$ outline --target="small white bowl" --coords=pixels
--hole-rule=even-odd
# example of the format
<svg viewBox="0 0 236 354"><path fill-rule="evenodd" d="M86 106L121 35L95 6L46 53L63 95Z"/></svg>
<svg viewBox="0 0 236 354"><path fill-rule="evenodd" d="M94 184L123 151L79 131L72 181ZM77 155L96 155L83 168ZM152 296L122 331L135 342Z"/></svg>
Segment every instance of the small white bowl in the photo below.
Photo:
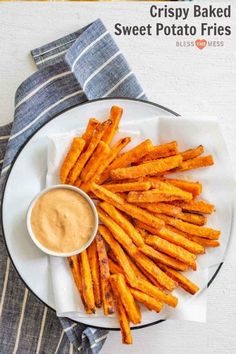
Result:
<svg viewBox="0 0 236 354"><path fill-rule="evenodd" d="M85 192L78 188L70 185L59 184L47 188L42 191L38 194L35 197L30 204L27 214L27 228L30 236L32 240L39 249L48 254L54 256L67 257L76 255L82 252L91 244L95 237L97 232L98 226L98 214L95 206L92 200L91 199ZM41 244L36 237L32 229L31 222L31 217L32 211L38 199L44 194L53 189L67 189L72 190L80 194L89 204L93 212L94 216L94 227L90 237L88 241L79 249L72 252L68 253L55 252L49 249L48 249Z"/></svg>

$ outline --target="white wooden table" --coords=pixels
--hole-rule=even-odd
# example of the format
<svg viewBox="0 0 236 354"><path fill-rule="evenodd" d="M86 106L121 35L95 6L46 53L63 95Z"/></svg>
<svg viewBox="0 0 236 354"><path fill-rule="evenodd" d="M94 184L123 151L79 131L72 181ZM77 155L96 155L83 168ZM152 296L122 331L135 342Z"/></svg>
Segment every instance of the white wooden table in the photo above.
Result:
<svg viewBox="0 0 236 354"><path fill-rule="evenodd" d="M235 102L236 92L236 46L236 25L233 25L233 36L226 40L223 48L206 48L201 51L195 48L176 48L174 39L163 39L155 37L115 37L117 42L142 84L150 100L170 108L181 114L198 114L216 115L221 118L222 127L232 159L233 168L236 174L236 106ZM150 3L143 4L139 3L26 3L0 3L0 124L13 120L14 94L18 85L36 69L29 54L30 50L75 30L99 17L104 21L109 30L113 33L113 27L116 22L135 24L142 24L149 21L148 10ZM156 326L133 332L134 345L128 347L120 345L120 335L117 331L111 333L102 350L102 354L118 353L141 354L231 354L236 353L236 285L235 277L236 271L236 259L235 255L236 239L234 235L225 264L214 282L208 291L208 311L206 324L201 323L168 321ZM232 0L227 2L234 4Z"/></svg>

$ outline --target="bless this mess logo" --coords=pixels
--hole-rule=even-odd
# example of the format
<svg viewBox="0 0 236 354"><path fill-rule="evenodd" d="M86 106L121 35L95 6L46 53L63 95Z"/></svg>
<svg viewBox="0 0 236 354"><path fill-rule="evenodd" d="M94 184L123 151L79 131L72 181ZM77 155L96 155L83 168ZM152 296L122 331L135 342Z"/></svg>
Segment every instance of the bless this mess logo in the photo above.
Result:
<svg viewBox="0 0 236 354"><path fill-rule="evenodd" d="M210 40L202 39L198 39L194 41L176 41L176 46L179 47L195 47L201 50L207 47L213 48L216 47L223 47L224 45L224 41L222 40Z"/></svg>
<svg viewBox="0 0 236 354"><path fill-rule="evenodd" d="M143 25L129 25L118 23L114 24L114 34L118 36L122 35L127 36L146 36L171 37L178 37L176 44L177 47L194 47L200 50L202 50L207 47L211 48L224 46L224 40L222 39L231 35L231 27L229 24L229 20L231 17L231 5L227 5L223 7L216 7L212 5L207 6L195 5L191 6L171 7L168 5L160 5L154 4L149 9L149 15L158 22L154 23L150 23ZM196 25L190 23L191 19L200 19L200 23L198 20ZM169 18L171 23L172 24L167 23Z"/></svg>

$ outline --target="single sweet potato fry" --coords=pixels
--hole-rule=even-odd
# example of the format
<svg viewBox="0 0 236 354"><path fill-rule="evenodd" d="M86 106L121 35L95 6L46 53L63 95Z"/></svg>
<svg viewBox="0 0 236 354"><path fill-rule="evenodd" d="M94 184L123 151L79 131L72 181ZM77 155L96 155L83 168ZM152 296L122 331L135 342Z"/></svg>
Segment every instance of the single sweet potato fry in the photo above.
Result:
<svg viewBox="0 0 236 354"><path fill-rule="evenodd" d="M200 155L204 152L204 147L201 145L200 145L195 148L186 150L187 151L180 152L181 156L182 156L183 160L184 161L195 158Z"/></svg>
<svg viewBox="0 0 236 354"><path fill-rule="evenodd" d="M157 216L162 219L166 223L174 227L191 235L216 240L218 240L220 236L220 232L219 230L215 230L211 228L198 226L198 225L191 224L187 222L161 214Z"/></svg>
<svg viewBox="0 0 236 354"><path fill-rule="evenodd" d="M137 324L141 322L141 314L140 309L138 305L135 301L125 281L125 279L123 275L119 273L120 274L112 274L110 278L112 283L114 281L116 288L117 292L119 295L123 305L125 309L129 319L132 323Z"/></svg>
<svg viewBox="0 0 236 354"><path fill-rule="evenodd" d="M191 235L187 233L174 228L175 227L169 226L171 225L166 225L166 227L174 232L178 233L187 238L203 246L204 247L217 247L220 245L219 241L215 240L208 239Z"/></svg>
<svg viewBox="0 0 236 354"><path fill-rule="evenodd" d="M109 153L110 149L108 145L102 141L100 141L97 146L97 147L87 163L83 169L81 173L80 178L84 183L88 182L96 173L96 172L100 165Z"/></svg>
<svg viewBox="0 0 236 354"><path fill-rule="evenodd" d="M188 238L193 241L197 243L198 243L204 247L218 247L220 246L220 242L216 240L207 239L195 236L189 235L188 234Z"/></svg>
<svg viewBox="0 0 236 354"><path fill-rule="evenodd" d="M176 141L172 141L172 142L167 143L156 146L148 153L143 157L139 160L138 160L136 164L139 164L147 162L161 158L172 156L177 154L177 143Z"/></svg>
<svg viewBox="0 0 236 354"><path fill-rule="evenodd" d="M158 182L154 189L149 190L145 191L138 191L140 192L133 191L129 192L128 196L127 201L131 203L156 203L164 201L183 200L191 200L192 198L192 194L188 192L182 190L170 184L165 183L160 181L161 182Z"/></svg>
<svg viewBox="0 0 236 354"><path fill-rule="evenodd" d="M100 184L101 184L109 178L110 172L111 171L107 170L108 166L114 161L122 149L130 143L131 139L130 137L126 137L121 139L116 143L112 146L109 154L106 159L103 163L99 168L97 172L97 175L94 181L95 183Z"/></svg>
<svg viewBox="0 0 236 354"><path fill-rule="evenodd" d="M157 203L138 203L139 207L146 209L154 213L163 214L161 213L171 216L175 217L183 210L179 207L175 206L174 205L161 202Z"/></svg>
<svg viewBox="0 0 236 354"><path fill-rule="evenodd" d="M86 305L86 312L89 313L95 313L95 302L93 289L93 285L91 272L87 251L85 250L80 254L81 266L81 273L82 285L83 299Z"/></svg>
<svg viewBox="0 0 236 354"><path fill-rule="evenodd" d="M96 240L91 243L87 250L90 266L93 284L93 289L96 307L100 308L102 306L101 291L101 284L100 275L99 264L98 255L97 251Z"/></svg>
<svg viewBox="0 0 236 354"><path fill-rule="evenodd" d="M145 240L147 244L164 253L176 259L177 259L193 268L197 267L196 266L195 259L196 261L196 256L183 248L167 241L167 240L161 238L155 235L150 235Z"/></svg>
<svg viewBox="0 0 236 354"><path fill-rule="evenodd" d="M137 166L118 168L114 169L114 167L111 168L111 178L117 180L130 178L129 179L144 177L148 175L154 175L158 173L163 173L169 170L171 170L181 165L182 161L182 157L180 155L176 155L174 156L152 161Z"/></svg>
<svg viewBox="0 0 236 354"><path fill-rule="evenodd" d="M146 223L143 222L139 220L135 219L134 218L134 222L135 226L144 230L150 234L157 235L157 231L158 231L156 228L146 224ZM145 240L148 235L147 233L146 236L144 238Z"/></svg>
<svg viewBox="0 0 236 354"><path fill-rule="evenodd" d="M116 282L114 278L110 277L110 282L115 302L115 307L119 322L122 336L122 340L123 344L132 344L133 340L132 341L131 331L130 329L128 317L125 309L123 305L120 297L119 292L116 286Z"/></svg>
<svg viewBox="0 0 236 354"><path fill-rule="evenodd" d="M109 267L105 244L101 235L99 234L98 234L95 239L96 241L99 264L101 281L101 291L104 314L106 316L110 314L114 313L114 306L113 297L109 280L110 276L110 272Z"/></svg>
<svg viewBox="0 0 236 354"><path fill-rule="evenodd" d="M145 177L140 180L144 181L148 181L152 183L153 183L154 186L156 182L157 183L161 181L166 183L171 184L179 188L192 194L194 197L200 195L202 191L202 187L201 183L197 182L183 180L170 178L158 177Z"/></svg>
<svg viewBox="0 0 236 354"><path fill-rule="evenodd" d="M177 218L195 225L202 226L206 224L207 220L207 218L205 216L197 214L191 213L181 212L176 215Z"/></svg>
<svg viewBox="0 0 236 354"><path fill-rule="evenodd" d="M164 226L164 222L148 212L134 205L132 205L128 203L121 197L109 191L101 186L99 186L95 184L93 184L92 189L92 193L96 195L98 198L110 203L120 210L124 211L124 212L132 217L144 222L147 224L152 226L158 229Z"/></svg>
<svg viewBox="0 0 236 354"><path fill-rule="evenodd" d="M68 257L68 260L69 264L74 280L75 283L77 288L82 295L82 285L81 274L80 267L79 258L76 254L76 256L72 256Z"/></svg>
<svg viewBox="0 0 236 354"><path fill-rule="evenodd" d="M147 190L151 188L151 183L149 182L129 182L131 183L127 183L109 184L103 184L103 187L115 193L120 192L139 191L143 191Z"/></svg>
<svg viewBox="0 0 236 354"><path fill-rule="evenodd" d="M163 302L167 304L172 307L176 307L178 303L178 299L174 296L163 291L159 289L154 285L147 281L142 279L138 279L137 283L135 284L134 288L139 290L146 294L153 297L161 302Z"/></svg>
<svg viewBox="0 0 236 354"><path fill-rule="evenodd" d="M162 253L147 245L143 245L145 246L139 248L140 251L150 258L159 263L161 263L177 270L185 271L188 267L185 263L179 261L163 253Z"/></svg>
<svg viewBox="0 0 236 354"><path fill-rule="evenodd" d="M75 137L77 138L74 138L67 154L61 167L60 172L60 179L61 183L65 183L69 174L70 171L73 167L80 155L85 145L85 141L84 139Z"/></svg>
<svg viewBox="0 0 236 354"><path fill-rule="evenodd" d="M105 143L109 145L111 142L118 129L119 124L123 111L124 110L120 107L116 106L112 106L110 113L109 120L112 122L106 128L103 136L102 139Z"/></svg>
<svg viewBox="0 0 236 354"><path fill-rule="evenodd" d="M181 273L175 270L169 268L165 266L161 265L160 267L174 280L178 283L178 285L188 292L193 295L194 294L198 291L199 291L199 287L191 281L188 279Z"/></svg>
<svg viewBox="0 0 236 354"><path fill-rule="evenodd" d="M112 205L108 203L104 202L100 203L99 204L99 208L100 207L118 224L126 233L134 243L136 246L140 246L144 245L144 242L142 237L138 232L130 221L118 210Z"/></svg>
<svg viewBox="0 0 236 354"><path fill-rule="evenodd" d="M71 271L77 288L80 294L82 302L84 306L86 313L91 314L92 312L88 307L84 299L82 283L81 266L81 260L80 255L78 255L74 256L68 257L68 260Z"/></svg>
<svg viewBox="0 0 236 354"><path fill-rule="evenodd" d="M117 208L123 211L127 214L134 217L139 220L142 221L144 221L144 219L146 223L156 228L157 229L161 228L164 224L161 220L150 213L134 205L130 205L129 203L124 203L126 204L119 204L118 203Z"/></svg>
<svg viewBox="0 0 236 354"><path fill-rule="evenodd" d="M206 155L208 156L198 157L194 158L189 160L183 161L181 165L179 167L175 168L172 170L170 171L169 169L168 173L175 172L181 172L190 170L198 168L205 167L209 166L214 165L214 161L212 155Z"/></svg>
<svg viewBox="0 0 236 354"><path fill-rule="evenodd" d="M135 299L136 300L141 303L145 305L148 309L156 311L158 314L163 308L163 303L148 295L136 289L130 288L131 293Z"/></svg>
<svg viewBox="0 0 236 354"><path fill-rule="evenodd" d="M177 200L181 199L180 198L169 194L169 193L164 192L160 192L159 190L152 189L154 190L146 191L151 193L133 192L129 192L127 199L128 202L136 204L137 203L152 203L167 202L171 202Z"/></svg>
<svg viewBox="0 0 236 354"><path fill-rule="evenodd" d="M127 256L119 244L113 237L111 233L105 226L101 225L99 227L99 231L102 236L108 245L109 245L113 252L117 260L117 261L124 271L129 282L132 286L134 286L137 280L134 272L127 259Z"/></svg>
<svg viewBox="0 0 236 354"><path fill-rule="evenodd" d="M192 200L188 202L180 201L175 201L171 203L182 208L183 211L198 213L207 214L212 214L215 210L215 206L203 200Z"/></svg>
<svg viewBox="0 0 236 354"><path fill-rule="evenodd" d="M96 127L101 123L96 119L94 118L90 118L88 124L84 133L82 136L86 143L85 144L84 151L87 148L90 142Z"/></svg>
<svg viewBox="0 0 236 354"><path fill-rule="evenodd" d="M201 194L202 192L202 184L198 182L188 181L176 179L167 178L169 179L163 179L164 182L167 182L172 184L181 189L191 193L195 197Z"/></svg>
<svg viewBox="0 0 236 354"><path fill-rule="evenodd" d="M72 169L68 177L68 180L70 184L72 184L76 181L85 165L93 153L97 146L100 141L105 129L105 124L101 123L100 122L95 129L94 133L86 150L81 154L76 163Z"/></svg>

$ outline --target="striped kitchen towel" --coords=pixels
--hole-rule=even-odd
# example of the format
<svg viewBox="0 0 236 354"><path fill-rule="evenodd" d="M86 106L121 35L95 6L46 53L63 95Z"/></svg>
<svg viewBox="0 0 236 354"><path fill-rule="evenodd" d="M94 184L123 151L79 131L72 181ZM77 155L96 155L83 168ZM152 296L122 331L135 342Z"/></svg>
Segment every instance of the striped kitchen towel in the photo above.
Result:
<svg viewBox="0 0 236 354"><path fill-rule="evenodd" d="M1 180L1 194L8 173L18 151L31 135L46 122L65 110L86 101L102 97L128 97L146 99L145 94L122 54L109 33L101 21L98 20L80 30L63 38L32 51L32 55L39 70L20 85L17 91L15 102L15 115L13 123L0 128L0 161L2 169ZM17 353L21 354L82 353L98 353L102 347L108 332L102 329L96 329L77 323L65 318L58 319L55 312L45 306L26 288L9 260L1 234L0 241L0 287L1 291L0 314L0 354L6 354Z"/></svg>

